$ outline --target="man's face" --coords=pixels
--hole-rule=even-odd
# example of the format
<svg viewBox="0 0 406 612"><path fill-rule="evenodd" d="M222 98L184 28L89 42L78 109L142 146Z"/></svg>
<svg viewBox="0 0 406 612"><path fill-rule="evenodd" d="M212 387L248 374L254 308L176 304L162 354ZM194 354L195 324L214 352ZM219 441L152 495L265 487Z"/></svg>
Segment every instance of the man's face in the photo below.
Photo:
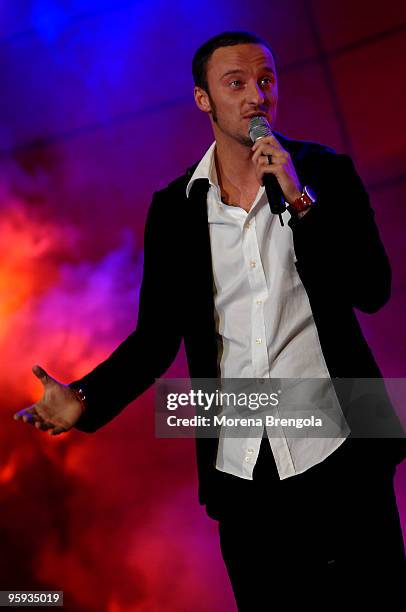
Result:
<svg viewBox="0 0 406 612"><path fill-rule="evenodd" d="M199 108L205 112L211 113L212 124L216 139L224 137L233 139L246 146L252 147L252 142L248 135L250 117L256 114L261 114L267 117L271 127L275 124L278 93L276 71L275 64L271 52L264 46L257 44L241 44L233 46L222 47L215 50L210 59L207 66L207 78L209 93L199 88L195 87L195 99Z"/></svg>

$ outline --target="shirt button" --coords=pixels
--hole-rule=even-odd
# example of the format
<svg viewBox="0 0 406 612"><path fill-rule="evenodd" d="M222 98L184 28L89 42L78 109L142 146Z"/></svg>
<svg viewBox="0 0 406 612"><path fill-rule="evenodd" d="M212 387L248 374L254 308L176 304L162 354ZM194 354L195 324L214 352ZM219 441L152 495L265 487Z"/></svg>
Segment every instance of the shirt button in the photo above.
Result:
<svg viewBox="0 0 406 612"><path fill-rule="evenodd" d="M256 337L256 342L257 344L261 344L262 343L262 339L258 337L257 339Z"/></svg>
<svg viewBox="0 0 406 612"><path fill-rule="evenodd" d="M247 452L251 454L254 453L254 449L253 448L249 448L248 447Z"/></svg>
<svg viewBox="0 0 406 612"><path fill-rule="evenodd" d="M262 300L261 299L257 299L259 300L256 300L256 304L258 305L262 304Z"/></svg>
<svg viewBox="0 0 406 612"><path fill-rule="evenodd" d="M251 458L249 457L245 457L245 461L248 462L250 462Z"/></svg>
<svg viewBox="0 0 406 612"><path fill-rule="evenodd" d="M252 260L251 262L250 260L250 266L251 268L255 268L256 266L256 261Z"/></svg>

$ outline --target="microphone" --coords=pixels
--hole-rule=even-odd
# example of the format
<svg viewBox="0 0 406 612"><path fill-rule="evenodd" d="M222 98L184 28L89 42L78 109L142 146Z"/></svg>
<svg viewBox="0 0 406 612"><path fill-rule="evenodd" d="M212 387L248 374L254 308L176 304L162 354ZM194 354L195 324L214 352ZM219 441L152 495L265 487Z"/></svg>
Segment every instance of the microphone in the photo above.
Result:
<svg viewBox="0 0 406 612"><path fill-rule="evenodd" d="M264 174L262 178L270 207L272 213L279 215L279 219L282 226L284 226L282 214L287 208L284 199L283 193L276 177L272 174ZM265 116L256 115L251 118L249 124L249 136L254 143L261 138L272 134L271 128L269 123ZM272 155L267 155L270 164L272 162Z"/></svg>

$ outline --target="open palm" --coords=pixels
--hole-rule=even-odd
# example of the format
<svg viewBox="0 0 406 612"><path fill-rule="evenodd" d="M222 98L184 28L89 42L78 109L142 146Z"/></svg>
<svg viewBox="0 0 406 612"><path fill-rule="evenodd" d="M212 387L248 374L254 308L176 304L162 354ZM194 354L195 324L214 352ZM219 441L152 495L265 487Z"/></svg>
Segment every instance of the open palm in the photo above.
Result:
<svg viewBox="0 0 406 612"><path fill-rule="evenodd" d="M27 423L32 425L41 430L46 431L51 435L56 435L70 430L78 420L82 413L82 405L72 389L48 375L46 371L38 365L34 365L32 369L33 373L43 383L44 393L40 400L34 404L15 413L14 420L22 420Z"/></svg>

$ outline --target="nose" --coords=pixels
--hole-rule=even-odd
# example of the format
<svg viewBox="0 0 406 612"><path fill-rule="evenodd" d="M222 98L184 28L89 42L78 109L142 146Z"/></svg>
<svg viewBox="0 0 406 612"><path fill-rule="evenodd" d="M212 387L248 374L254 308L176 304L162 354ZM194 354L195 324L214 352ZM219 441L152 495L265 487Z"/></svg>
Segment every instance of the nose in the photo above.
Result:
<svg viewBox="0 0 406 612"><path fill-rule="evenodd" d="M251 80L253 81L249 81L247 89L247 95L248 101L252 104L258 105L262 105L265 99L264 93L257 81Z"/></svg>

